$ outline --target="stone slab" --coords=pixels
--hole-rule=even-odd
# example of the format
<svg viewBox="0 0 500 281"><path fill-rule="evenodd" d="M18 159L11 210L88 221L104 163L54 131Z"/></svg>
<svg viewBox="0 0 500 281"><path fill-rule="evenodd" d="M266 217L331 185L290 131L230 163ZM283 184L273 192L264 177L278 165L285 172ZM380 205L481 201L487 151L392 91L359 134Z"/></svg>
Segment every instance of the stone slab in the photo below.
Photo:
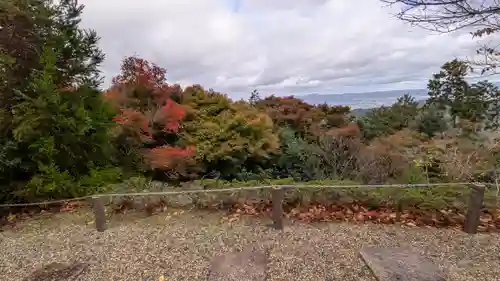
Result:
<svg viewBox="0 0 500 281"><path fill-rule="evenodd" d="M373 248L372 247L362 249L360 253L363 259L370 269L371 269L378 281L445 281L442 272L433 264L425 258L404 248Z"/></svg>
<svg viewBox="0 0 500 281"><path fill-rule="evenodd" d="M212 261L211 268L208 281L265 281L266 277L267 257L265 251L248 248L243 251L230 253L215 257Z"/></svg>
<svg viewBox="0 0 500 281"><path fill-rule="evenodd" d="M41 268L36 270L28 277L22 281L59 281L76 280L84 271L88 269L89 265L90 264L76 263L71 264L67 263L52 263L46 265Z"/></svg>

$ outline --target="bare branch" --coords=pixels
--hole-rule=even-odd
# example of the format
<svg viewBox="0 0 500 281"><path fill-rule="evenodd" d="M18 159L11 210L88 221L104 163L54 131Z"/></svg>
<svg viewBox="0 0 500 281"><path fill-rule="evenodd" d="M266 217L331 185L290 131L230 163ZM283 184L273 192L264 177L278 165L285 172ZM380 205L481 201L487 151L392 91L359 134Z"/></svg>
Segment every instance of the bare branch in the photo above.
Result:
<svg viewBox="0 0 500 281"><path fill-rule="evenodd" d="M500 12L499 0L380 0L390 5L397 5L401 6L401 11L396 15L399 19L424 28L441 32L449 32L469 27L480 28L480 29L489 28L496 30L500 27L498 19Z"/></svg>
<svg viewBox="0 0 500 281"><path fill-rule="evenodd" d="M500 31L500 0L380 0L391 6L396 6L400 7L400 11L396 15L396 17L410 24L432 31L443 33L447 33L463 29L470 30L473 38L487 36ZM494 46L482 46L477 50L477 54L483 57L479 60L469 60L470 64L481 68L481 74L488 72L495 72L500 62L500 52L497 51L499 45Z"/></svg>

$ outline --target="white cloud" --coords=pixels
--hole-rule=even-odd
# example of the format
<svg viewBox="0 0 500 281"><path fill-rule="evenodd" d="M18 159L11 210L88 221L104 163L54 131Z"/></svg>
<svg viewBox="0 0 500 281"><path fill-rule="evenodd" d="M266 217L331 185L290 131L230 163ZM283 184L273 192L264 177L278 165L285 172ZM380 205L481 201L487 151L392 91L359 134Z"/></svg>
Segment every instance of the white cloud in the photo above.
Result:
<svg viewBox="0 0 500 281"><path fill-rule="evenodd" d="M116 0L96 1L85 0L83 23L85 27L95 29L102 38L101 45L107 56L103 69L108 82L118 71L121 60L126 56L135 54L167 68L169 81L186 84L195 83L226 93L235 98L247 96L255 87L264 93L289 94L324 93L334 93L388 89L400 89L406 87L424 87L430 75L448 60L473 54L478 45L469 34L437 35L407 25L391 16L392 11L377 0L151 0L144 1L130 0Z"/></svg>

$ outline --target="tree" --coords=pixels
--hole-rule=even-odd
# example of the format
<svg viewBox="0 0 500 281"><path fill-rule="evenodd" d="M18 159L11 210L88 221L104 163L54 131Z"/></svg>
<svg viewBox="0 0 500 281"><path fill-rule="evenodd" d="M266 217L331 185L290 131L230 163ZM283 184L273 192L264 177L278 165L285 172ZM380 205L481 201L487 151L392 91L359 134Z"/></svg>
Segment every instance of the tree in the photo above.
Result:
<svg viewBox="0 0 500 281"><path fill-rule="evenodd" d="M197 84L186 88L182 95L181 103L186 109L186 116L183 122L180 141L188 145L196 146L196 159L204 172L219 171L224 178L233 178L243 167L249 171L256 171L267 163L279 147L279 140L273 129L273 123L269 116L245 102L233 102L226 96L211 90L206 90Z"/></svg>
<svg viewBox="0 0 500 281"><path fill-rule="evenodd" d="M468 63L454 59L453 61L445 63L442 67L440 72L435 74L428 84L429 94L428 105L434 105L439 109L450 113L453 127L457 127L460 120L466 120L475 124L480 124L485 123L485 127L495 128L498 124L497 120L498 114L498 90L496 86L486 81L482 81L471 85L466 81L466 77L468 69Z"/></svg>
<svg viewBox="0 0 500 281"><path fill-rule="evenodd" d="M103 101L101 92L88 85L84 85L70 90L60 89L54 78L58 70L55 63L57 55L52 48L45 48L42 59L45 66L39 73L34 75L31 86L33 98L27 97L12 108L13 116L13 139L23 149L21 167L31 178L25 188L16 194L32 199L36 197L71 197L84 195L94 191L99 186L91 186L86 189L80 188L79 181L92 173L109 173L109 169L113 169L113 150L110 131L112 124L111 119L114 113L111 107Z"/></svg>
<svg viewBox="0 0 500 281"><path fill-rule="evenodd" d="M474 110L474 114L477 115L482 113L485 116L480 119L485 120L485 128L488 129L495 130L499 128L500 124L500 91L497 86L490 82L486 81L481 81L472 85L472 89L476 92L478 97L479 95L482 99L481 103L478 104L482 106L480 107L475 106Z"/></svg>
<svg viewBox="0 0 500 281"><path fill-rule="evenodd" d="M301 137L297 136L295 132L289 128L279 128L280 149L275 157L274 157L272 173L274 177L282 178L292 177L299 180L309 179L308 180L316 178L318 171L317 167L320 162L319 156L315 153L319 148L312 143L309 143Z"/></svg>
<svg viewBox="0 0 500 281"><path fill-rule="evenodd" d="M54 1L44 0L25 1L19 0L8 0L0 3L0 137L0 180L2 188L3 201L13 197L13 192L27 196L39 195L44 196L67 196L91 191L79 188L75 181L109 165L107 157L109 151L108 124L109 111L96 88L100 81L99 64L104 57L97 45L98 39L94 31L81 29L78 24L83 7L73 0Z"/></svg>
<svg viewBox="0 0 500 281"><path fill-rule="evenodd" d="M417 118L416 123L416 129L421 133L426 134L429 138L433 138L435 136L439 133L446 131L447 127L447 123L444 115L442 110L440 110L434 106L431 105L424 108L421 112Z"/></svg>
<svg viewBox="0 0 500 281"><path fill-rule="evenodd" d="M123 60L120 74L113 78L112 86L106 93L106 97L119 111L113 120L118 124L116 134L121 142L117 144L120 149L119 159L132 163L132 170L134 164L141 163L141 158L146 161L150 168L162 175L162 179L187 176L183 164L188 164L188 159L194 154L193 147L178 147L176 143L181 122L185 115L184 109L171 98L179 98L182 89L177 85L169 85L166 81L166 70L143 59L135 57L129 57Z"/></svg>
<svg viewBox="0 0 500 281"><path fill-rule="evenodd" d="M277 97L273 95L260 100L256 106L267 113L272 119L275 125L279 127L287 127L293 130L302 137L313 139L322 133L332 128L336 128L346 126L350 120L348 116L350 112L350 107L346 106L330 106L326 104L315 106L307 103L293 96L285 97Z"/></svg>
<svg viewBox="0 0 500 281"><path fill-rule="evenodd" d="M292 96L286 97L279 97L272 95L263 99L257 103L257 107L265 111L271 118L276 126L283 127L287 127L298 133L302 136L304 136L314 121L313 119L317 119L314 115L314 107Z"/></svg>
<svg viewBox="0 0 500 281"><path fill-rule="evenodd" d="M453 127L456 127L459 118L465 117L468 113L468 109L463 106L467 106L464 102L471 93L471 91L468 83L465 79L468 69L468 65L464 62L456 59L442 65L440 72L433 75L432 79L430 79L428 83L429 97L426 104L432 105L433 104L443 111L448 111L452 118Z"/></svg>
<svg viewBox="0 0 500 281"><path fill-rule="evenodd" d="M24 82L31 77L34 71L41 70L43 66L40 61L40 57L46 44L50 44L57 49L55 63L59 71L52 74L61 88L84 84L96 87L102 81L98 68L104 57L103 53L97 46L99 38L94 31L79 28L80 17L84 7L75 0L64 0L60 1L44 0L25 1L21 0L9 0L0 2L0 21L2 28L0 28L0 60L2 64L2 75L5 80L2 89L2 105L11 105L14 100L14 91L21 91L29 84Z"/></svg>
<svg viewBox="0 0 500 281"><path fill-rule="evenodd" d="M406 94L401 97L393 104L390 106L384 106L373 109L369 112L358 122L361 128L364 138L370 140L376 137L385 136L389 135L408 127L418 114L418 103L414 98L407 94Z"/></svg>
<svg viewBox="0 0 500 281"><path fill-rule="evenodd" d="M251 92L251 95L249 99L249 103L252 105L254 105L259 101L261 100L259 92L255 89Z"/></svg>
<svg viewBox="0 0 500 281"><path fill-rule="evenodd" d="M400 5L401 11L396 15L399 19L430 30L446 33L456 31L462 29L473 29L472 36L479 37L492 35L500 30L500 2L496 1L456 0L382 0L380 1L394 5ZM478 61L470 61L474 64L482 67L482 73L489 71L495 71L498 66L500 52L494 47L486 45L478 49L477 53L483 56L483 59Z"/></svg>
<svg viewBox="0 0 500 281"><path fill-rule="evenodd" d="M348 106L337 105L335 106L331 106L325 103L315 106L315 110L318 111L319 119L321 124L321 128L328 130L329 129L339 128L344 127L350 124L354 120L349 116L352 109Z"/></svg>
<svg viewBox="0 0 500 281"><path fill-rule="evenodd" d="M317 143L316 158L320 159L319 163L322 171L318 171L316 177L334 179L345 179L351 176L356 176L357 172L359 154L361 146L361 132L359 127L356 123L352 123L344 127L332 129L319 137Z"/></svg>

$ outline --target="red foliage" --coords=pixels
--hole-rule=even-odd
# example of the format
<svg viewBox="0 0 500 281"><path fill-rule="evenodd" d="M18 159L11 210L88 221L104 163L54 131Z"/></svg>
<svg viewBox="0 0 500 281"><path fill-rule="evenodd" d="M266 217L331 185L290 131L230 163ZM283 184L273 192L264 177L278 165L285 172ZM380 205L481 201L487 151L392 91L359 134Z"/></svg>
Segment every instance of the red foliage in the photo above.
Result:
<svg viewBox="0 0 500 281"><path fill-rule="evenodd" d="M171 99L172 95L178 94L181 90L179 86L175 85L172 86L166 83L166 70L154 64L142 59L133 57L129 57L124 60L121 67L121 74L113 78L113 85L104 96L120 108L120 115L115 118L118 123L122 124L135 125L144 132L152 132L153 123L159 123L163 127L163 131L170 132L176 132L180 126L180 122L184 117L184 111L182 107Z"/></svg>
<svg viewBox="0 0 500 281"><path fill-rule="evenodd" d="M269 96L258 102L258 106L265 109L276 125L283 126L288 126L298 132L305 132L309 126L313 123L313 106L304 102L303 101L292 96L286 97Z"/></svg>
<svg viewBox="0 0 500 281"><path fill-rule="evenodd" d="M113 121L121 125L129 125L134 126L138 128L143 132L149 135L150 133L150 129L148 120L145 117L142 113L134 109L129 108L125 108L120 110L120 114L114 117Z"/></svg>
<svg viewBox="0 0 500 281"><path fill-rule="evenodd" d="M160 118L161 118L164 124L164 131L166 131L177 132L180 126L180 122L183 117L184 119L185 113L185 112L183 108L179 105L170 99L168 99L162 109L161 112Z"/></svg>
<svg viewBox="0 0 500 281"><path fill-rule="evenodd" d="M150 89L157 89L165 86L166 76L166 69L160 67L143 59L135 57L127 57L122 63L121 70L121 74L113 78L112 83L116 85L133 84Z"/></svg>
<svg viewBox="0 0 500 281"><path fill-rule="evenodd" d="M163 145L166 141L161 138L160 132L177 133L181 122L185 115L183 107L174 101L171 97L179 97L182 91L179 85L169 85L166 81L166 70L143 59L132 57L124 59L121 68L121 73L112 80L113 86L105 93L105 98L112 102L119 110L119 114L114 118L115 122L122 126L127 126L137 131L143 141L155 141ZM143 150L145 158L149 160L152 168L165 169L171 168L174 162L179 162L178 160L191 156L194 152L194 148L180 148L170 145Z"/></svg>
<svg viewBox="0 0 500 281"><path fill-rule="evenodd" d="M293 96L285 97L277 97L272 95L261 100L257 104L258 107L266 111L276 125L281 126L287 126L295 131L305 135L318 135L331 128L339 128L345 126L349 123L348 116L351 107L343 106L331 106L324 104L316 106L307 103Z"/></svg>
<svg viewBox="0 0 500 281"><path fill-rule="evenodd" d="M381 206L374 210L360 204L355 203L326 205L320 204L310 204L299 206L285 206L285 217L294 219L305 222L326 222L335 221L344 222L388 224L397 224L412 227L462 228L465 216L464 213L457 210L424 211L411 208L399 211L389 206ZM230 209L230 217L245 215L259 216L260 215L270 215L272 207L268 204L251 202L247 202L235 204ZM483 232L500 232L500 208L493 212L482 212L478 231Z"/></svg>
<svg viewBox="0 0 500 281"><path fill-rule="evenodd" d="M153 168L163 170L172 169L177 164L184 161L184 160L192 155L195 151L193 147L183 148L167 146L161 146L148 150L145 155L148 160Z"/></svg>

